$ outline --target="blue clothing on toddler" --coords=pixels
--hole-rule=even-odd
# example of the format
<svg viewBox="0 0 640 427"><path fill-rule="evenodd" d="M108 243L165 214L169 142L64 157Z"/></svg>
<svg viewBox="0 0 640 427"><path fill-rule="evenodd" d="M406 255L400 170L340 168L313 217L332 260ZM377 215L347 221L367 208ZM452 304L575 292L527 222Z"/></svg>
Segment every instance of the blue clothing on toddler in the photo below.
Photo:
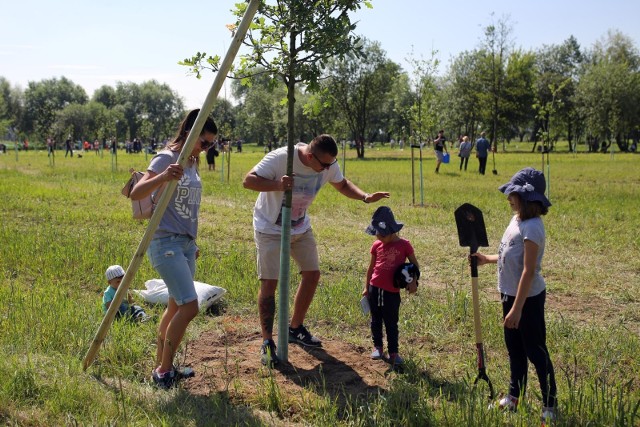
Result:
<svg viewBox="0 0 640 427"><path fill-rule="evenodd" d="M107 304L111 302L114 299L117 289L109 286L105 290L103 296L103 303L102 301L103 312L106 313L108 308ZM118 312L122 315L126 314L129 309L129 305L125 298L120 305Z"/></svg>
<svg viewBox="0 0 640 427"><path fill-rule="evenodd" d="M131 320L138 321L144 321L148 319L148 317L145 312L143 308L137 305L129 305L125 298L121 304L116 315L117 320L123 316L128 316ZM109 285L105 290L103 296L103 301L102 305L104 314L108 309L107 304L111 302L114 298L117 290Z"/></svg>

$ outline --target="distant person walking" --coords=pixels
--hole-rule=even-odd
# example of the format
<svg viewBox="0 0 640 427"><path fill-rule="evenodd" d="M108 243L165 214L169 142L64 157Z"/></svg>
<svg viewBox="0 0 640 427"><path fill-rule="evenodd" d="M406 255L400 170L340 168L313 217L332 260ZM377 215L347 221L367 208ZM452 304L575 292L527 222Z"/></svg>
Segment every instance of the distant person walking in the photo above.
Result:
<svg viewBox="0 0 640 427"><path fill-rule="evenodd" d="M482 132L480 138L476 142L476 156L479 161L479 173L483 175L485 174L486 166L488 155L489 149L490 151L491 146L489 142L485 137L485 132Z"/></svg>
<svg viewBox="0 0 640 427"><path fill-rule="evenodd" d="M439 174L439 168L442 162L444 157L444 153L448 151L446 147L446 138L444 135L444 130L439 130L437 137L434 141L434 149L436 156L437 160L435 172Z"/></svg>
<svg viewBox="0 0 640 427"><path fill-rule="evenodd" d="M458 154L461 159L460 164L460 172L464 166L465 171L467 170L467 166L470 155L473 148L473 143L468 139L470 138L466 135L462 137L462 141L459 147L459 154Z"/></svg>

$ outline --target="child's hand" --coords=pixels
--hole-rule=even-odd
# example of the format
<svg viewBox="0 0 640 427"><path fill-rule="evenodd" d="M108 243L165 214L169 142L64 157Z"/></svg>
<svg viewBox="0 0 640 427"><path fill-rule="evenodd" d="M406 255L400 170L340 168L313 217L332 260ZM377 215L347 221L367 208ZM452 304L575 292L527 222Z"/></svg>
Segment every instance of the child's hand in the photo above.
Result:
<svg viewBox="0 0 640 427"><path fill-rule="evenodd" d="M469 255L468 259L470 264L471 264L472 257L475 257L477 260L477 265L480 266L487 264L488 262L487 256L479 252L476 252L476 253Z"/></svg>
<svg viewBox="0 0 640 427"><path fill-rule="evenodd" d="M368 286L365 286L362 292L362 296L364 296L368 297L369 292L368 291Z"/></svg>

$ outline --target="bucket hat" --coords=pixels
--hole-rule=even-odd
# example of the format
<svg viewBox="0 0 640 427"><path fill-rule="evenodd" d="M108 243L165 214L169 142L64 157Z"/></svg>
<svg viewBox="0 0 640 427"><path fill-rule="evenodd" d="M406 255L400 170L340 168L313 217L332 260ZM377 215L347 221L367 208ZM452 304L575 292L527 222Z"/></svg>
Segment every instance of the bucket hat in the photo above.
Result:
<svg viewBox="0 0 640 427"><path fill-rule="evenodd" d="M404 224L396 222L393 213L389 207L385 206L381 206L374 212L371 223L365 230L366 233L372 235L377 235L386 236L401 230Z"/></svg>
<svg viewBox="0 0 640 427"><path fill-rule="evenodd" d="M531 167L528 167L521 170L514 175L509 182L499 187L499 191L507 195L514 193L518 193L523 200L528 201L537 201L542 203L546 207L551 206L551 203L545 195L546 187L546 181L543 173Z"/></svg>

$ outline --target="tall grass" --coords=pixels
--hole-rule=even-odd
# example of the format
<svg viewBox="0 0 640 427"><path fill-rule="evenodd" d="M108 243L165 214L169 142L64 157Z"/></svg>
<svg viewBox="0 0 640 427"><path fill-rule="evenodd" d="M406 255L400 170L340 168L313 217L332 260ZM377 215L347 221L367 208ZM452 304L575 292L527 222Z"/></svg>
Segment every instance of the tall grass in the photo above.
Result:
<svg viewBox="0 0 640 427"><path fill-rule="evenodd" d="M83 373L79 365L101 320L100 301L106 266L117 263L127 267L146 226L131 219L128 201L118 194L130 167L145 169L146 156L120 154L116 172L108 155L68 159L58 156L53 167L43 151L0 156L0 377L0 420L9 424L254 425L287 423L285 405L300 398L287 395L268 374L261 382L263 398L256 402L232 403L223 393L199 398L179 389L165 394L147 385L154 355L155 324L113 323L95 366ZM410 152L385 148L368 150L366 160L357 160L348 152L346 176L367 191L391 191L392 197L385 201L405 225L402 234L412 242L424 272L418 296L402 298L400 345L408 360L406 372L390 379L389 390L368 398L348 398L341 403L321 388L305 392L294 422L316 425L390 426L395 425L539 425L539 394L533 370L525 402L515 415L487 410L485 390L469 387L475 375L475 353L465 248L459 247L452 211L465 201L483 209L492 252L509 220L509 207L496 188L523 166L542 167L540 155L520 152L497 154L496 174L478 175L473 157L468 172L459 174L455 157L435 175L433 154L425 153L423 176L425 206L413 206ZM559 385L560 425L640 426L640 261L639 156L625 154L616 155L552 153L549 169L551 212L544 220L549 238L542 271L548 283L548 341ZM308 315L308 323L319 335L369 347L367 322L357 308L373 238L363 232L376 206L347 200L327 185L310 209L321 256L322 281ZM257 286L251 222L255 193L242 189L241 178L263 155L249 147L243 154L233 153L230 182L221 181L220 173L203 170L204 187L199 242L201 252L196 279L227 288L226 309L229 314L254 317ZM497 389L505 391L509 375L495 288L495 269L486 266L480 273L482 319L489 372ZM158 276L145 259L131 287L142 288L144 280ZM193 339L216 319L200 315L188 339ZM416 161L415 198L420 205L418 166ZM148 306L148 311L157 318L161 309ZM291 286L296 287L297 277L292 273Z"/></svg>

